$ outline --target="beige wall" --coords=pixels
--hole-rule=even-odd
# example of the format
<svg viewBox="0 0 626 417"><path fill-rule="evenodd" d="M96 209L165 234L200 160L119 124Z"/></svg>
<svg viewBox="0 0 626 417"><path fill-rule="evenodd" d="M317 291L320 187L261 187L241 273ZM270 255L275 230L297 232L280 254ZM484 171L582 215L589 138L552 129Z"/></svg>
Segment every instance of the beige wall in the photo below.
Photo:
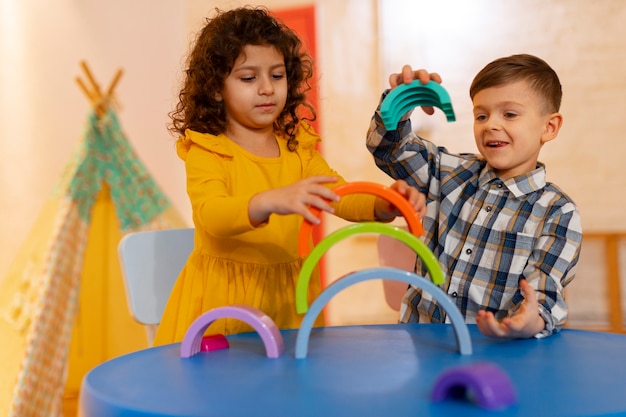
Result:
<svg viewBox="0 0 626 417"><path fill-rule="evenodd" d="M548 177L578 201L586 230L626 230L622 209L625 178L621 171L626 143L622 139L626 109L626 25L626 4L620 0L521 0L505 2L494 0L442 0L435 2L408 0L316 0L320 102L325 153L328 160L346 179L390 182L374 165L364 146L364 133L389 73L406 63L440 72L452 98L458 122L448 124L439 112L429 119L418 114L414 121L433 139L455 151L473 151L471 108L467 91L473 75L492 58L526 51L544 57L559 72L564 89L563 112L566 119L559 138L545 147L541 158L548 166ZM78 61L86 58L100 81L106 85L118 67L126 70L118 89L121 124L144 162L180 211L189 219L182 166L173 153L172 140L164 128L176 88L179 67L192 32L201 26L203 18L216 6L223 8L249 3L237 1L162 0L156 8L150 0L112 0L108 2L59 0L47 9L34 0L0 2L0 144L2 159L0 166L0 280L80 137L88 106L73 80L80 72ZM395 321L395 314L384 305L379 281L350 288L331 301L330 318L333 324ZM328 275L332 280L349 271L376 265L375 236L358 236L333 247L328 256ZM573 314L602 302L597 283L597 256L590 256L583 271L571 287ZM268 0L263 3L273 9L313 2ZM344 224L328 218L328 231ZM584 302L584 294L599 294L590 302Z"/></svg>
<svg viewBox="0 0 626 417"><path fill-rule="evenodd" d="M80 141L89 109L88 101L78 88L74 77L86 78L79 65L80 60L86 60L102 88L107 87L118 69L125 71L116 90L121 108L118 113L123 129L153 175L183 212L187 210L182 167L174 153L172 139L164 128L174 93L172 86L178 70L178 60L185 46L184 10L178 1L160 0L157 8L151 0L71 1L40 2L36 0L2 1L0 5L0 231L0 280L6 271L73 151Z"/></svg>

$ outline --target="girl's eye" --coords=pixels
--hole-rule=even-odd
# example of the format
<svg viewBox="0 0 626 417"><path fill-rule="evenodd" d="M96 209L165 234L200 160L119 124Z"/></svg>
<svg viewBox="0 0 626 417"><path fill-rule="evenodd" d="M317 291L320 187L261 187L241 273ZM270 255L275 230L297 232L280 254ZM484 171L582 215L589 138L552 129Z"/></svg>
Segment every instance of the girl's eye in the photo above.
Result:
<svg viewBox="0 0 626 417"><path fill-rule="evenodd" d="M272 75L272 78L276 80L279 80L284 78L286 76L283 74L276 74Z"/></svg>
<svg viewBox="0 0 626 417"><path fill-rule="evenodd" d="M240 77L241 81L246 82L250 82L254 80L256 78L253 76L249 76L251 77Z"/></svg>

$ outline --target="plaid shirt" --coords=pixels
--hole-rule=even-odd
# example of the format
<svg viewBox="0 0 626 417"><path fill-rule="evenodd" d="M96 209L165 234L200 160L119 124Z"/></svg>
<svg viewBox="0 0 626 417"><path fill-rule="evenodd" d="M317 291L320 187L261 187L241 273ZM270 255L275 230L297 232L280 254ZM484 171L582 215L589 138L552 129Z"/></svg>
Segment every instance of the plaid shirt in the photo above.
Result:
<svg viewBox="0 0 626 417"><path fill-rule="evenodd" d="M581 221L575 203L556 186L546 182L544 165L539 163L534 171L502 181L481 156L469 154L451 154L447 150L417 136L412 131L409 113L403 117L395 131L386 131L378 110L372 119L367 138L367 145L378 167L395 179L403 179L427 195L428 214L422 220L426 232L425 241L438 259L446 277L444 289L456 304L468 323L474 323L478 310L492 311L497 319L513 315L523 300L518 280L525 278L537 292L540 313L547 327L535 337L547 336L561 329L567 317L568 310L563 295L563 289L574 277L582 239ZM446 314L429 294L411 286L405 295L400 314L400 322L446 322ZM425 277L427 272L418 257L416 272Z"/></svg>

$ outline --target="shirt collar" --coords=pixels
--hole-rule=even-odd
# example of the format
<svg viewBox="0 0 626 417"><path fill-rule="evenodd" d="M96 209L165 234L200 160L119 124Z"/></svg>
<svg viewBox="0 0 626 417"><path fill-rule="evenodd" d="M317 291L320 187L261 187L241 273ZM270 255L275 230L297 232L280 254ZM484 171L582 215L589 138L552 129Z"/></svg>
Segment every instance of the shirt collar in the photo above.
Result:
<svg viewBox="0 0 626 417"><path fill-rule="evenodd" d="M525 174L503 180L497 177L496 173L490 165L486 164L479 176L479 186L482 188L488 188L490 184L500 183L510 191L514 196L519 197L534 192L543 188L546 184L546 175L545 164L538 162L535 170L529 172Z"/></svg>

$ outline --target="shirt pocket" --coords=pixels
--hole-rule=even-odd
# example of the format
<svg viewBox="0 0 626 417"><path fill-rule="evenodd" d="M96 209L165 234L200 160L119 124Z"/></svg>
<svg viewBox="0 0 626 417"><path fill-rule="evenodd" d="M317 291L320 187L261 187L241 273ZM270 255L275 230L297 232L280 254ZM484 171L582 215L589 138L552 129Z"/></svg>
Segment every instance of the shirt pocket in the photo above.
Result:
<svg viewBox="0 0 626 417"><path fill-rule="evenodd" d="M522 274L527 264L532 253L535 237L529 234L512 232L504 231L506 232L499 232L494 236L490 236L490 241L496 245L493 251L493 269L498 272L496 273L498 284L504 285L505 281L509 281L509 285L517 284L517 281Z"/></svg>

